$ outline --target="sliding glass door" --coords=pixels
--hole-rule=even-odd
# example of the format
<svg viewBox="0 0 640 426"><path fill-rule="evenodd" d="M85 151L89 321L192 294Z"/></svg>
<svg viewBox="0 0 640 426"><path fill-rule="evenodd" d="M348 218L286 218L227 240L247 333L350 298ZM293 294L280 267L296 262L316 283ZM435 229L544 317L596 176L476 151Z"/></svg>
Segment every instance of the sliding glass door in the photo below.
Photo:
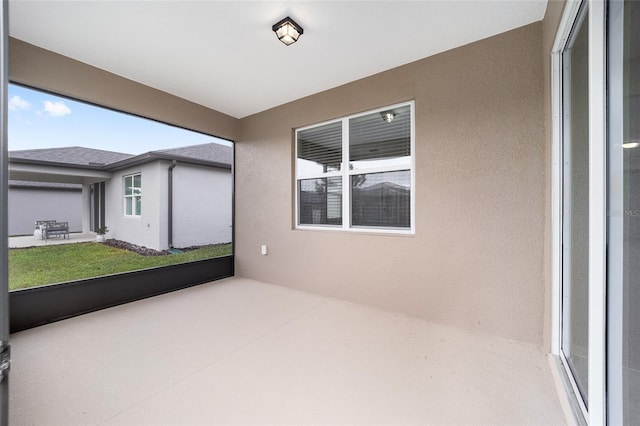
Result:
<svg viewBox="0 0 640 426"><path fill-rule="evenodd" d="M608 173L609 212L608 219L608 276L607 280L608 320L608 411L610 424L640 424L640 1L613 1L609 3L608 41L609 65L608 74L609 112L608 123L609 156Z"/></svg>
<svg viewBox="0 0 640 426"><path fill-rule="evenodd" d="M558 282L557 316L559 332L552 351L560 356L585 419L589 424L640 425L640 0L585 1L581 4L568 2L554 47L554 117L558 118L554 127L554 157L558 166L554 169L556 185L554 220L557 258L554 277Z"/></svg>
<svg viewBox="0 0 640 426"><path fill-rule="evenodd" d="M564 361L569 370L586 412L588 391L588 312L589 200L589 90L588 55L589 51L588 34L588 10L585 5L579 13L561 57L562 65L562 108L563 112L562 177L562 237L563 241L562 282L562 340L561 349Z"/></svg>

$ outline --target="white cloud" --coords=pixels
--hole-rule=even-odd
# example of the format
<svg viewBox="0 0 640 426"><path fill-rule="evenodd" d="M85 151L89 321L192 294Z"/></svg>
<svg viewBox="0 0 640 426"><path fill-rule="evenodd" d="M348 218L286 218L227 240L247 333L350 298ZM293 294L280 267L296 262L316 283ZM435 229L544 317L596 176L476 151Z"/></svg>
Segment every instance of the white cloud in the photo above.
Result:
<svg viewBox="0 0 640 426"><path fill-rule="evenodd" d="M26 110L30 108L30 103L23 99L19 96L17 95L13 95L9 100L8 104L9 110L15 111L18 110Z"/></svg>
<svg viewBox="0 0 640 426"><path fill-rule="evenodd" d="M51 117L62 117L71 114L71 109L62 102L58 102L44 101L44 111Z"/></svg>

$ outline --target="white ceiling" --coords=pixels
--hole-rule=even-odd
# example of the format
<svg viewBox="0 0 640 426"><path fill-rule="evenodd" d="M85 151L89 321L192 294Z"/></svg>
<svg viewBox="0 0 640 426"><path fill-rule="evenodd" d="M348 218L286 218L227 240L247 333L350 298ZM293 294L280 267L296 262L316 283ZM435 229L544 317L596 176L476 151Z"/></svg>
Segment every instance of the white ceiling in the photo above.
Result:
<svg viewBox="0 0 640 426"><path fill-rule="evenodd" d="M17 38L239 118L318 92L487 37L541 20L548 0L396 1L58 1L10 0L10 35ZM270 26L288 14L305 29L298 42L288 47L278 41Z"/></svg>

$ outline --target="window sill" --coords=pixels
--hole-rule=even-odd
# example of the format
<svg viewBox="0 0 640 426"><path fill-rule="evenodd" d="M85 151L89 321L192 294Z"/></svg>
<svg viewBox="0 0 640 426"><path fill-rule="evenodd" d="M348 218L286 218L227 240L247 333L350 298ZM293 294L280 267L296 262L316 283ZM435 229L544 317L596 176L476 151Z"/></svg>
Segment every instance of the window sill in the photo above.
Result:
<svg viewBox="0 0 640 426"><path fill-rule="evenodd" d="M374 235L381 236L411 237L415 237L415 230L406 230L387 228L387 229L357 228L341 228L329 226L302 226L298 225L292 230L298 231L327 232L349 234Z"/></svg>

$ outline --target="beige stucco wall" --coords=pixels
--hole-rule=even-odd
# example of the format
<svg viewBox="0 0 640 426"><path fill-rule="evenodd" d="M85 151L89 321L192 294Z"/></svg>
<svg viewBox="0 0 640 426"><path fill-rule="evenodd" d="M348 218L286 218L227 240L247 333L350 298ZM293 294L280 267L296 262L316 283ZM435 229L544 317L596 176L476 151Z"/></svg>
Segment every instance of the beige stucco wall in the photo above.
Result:
<svg viewBox="0 0 640 426"><path fill-rule="evenodd" d="M158 90L44 49L14 38L10 38L9 53L9 77L12 82L21 84L80 100L198 131L225 139L235 140L237 136L238 119Z"/></svg>
<svg viewBox="0 0 640 426"><path fill-rule="evenodd" d="M315 95L242 119L236 151L236 274L394 311L432 321L451 324L484 333L542 345L545 301L544 251L545 229L545 137L542 23L536 23ZM293 128L412 99L416 101L416 235L411 237L293 230ZM260 256L260 244L269 246L269 255Z"/></svg>

